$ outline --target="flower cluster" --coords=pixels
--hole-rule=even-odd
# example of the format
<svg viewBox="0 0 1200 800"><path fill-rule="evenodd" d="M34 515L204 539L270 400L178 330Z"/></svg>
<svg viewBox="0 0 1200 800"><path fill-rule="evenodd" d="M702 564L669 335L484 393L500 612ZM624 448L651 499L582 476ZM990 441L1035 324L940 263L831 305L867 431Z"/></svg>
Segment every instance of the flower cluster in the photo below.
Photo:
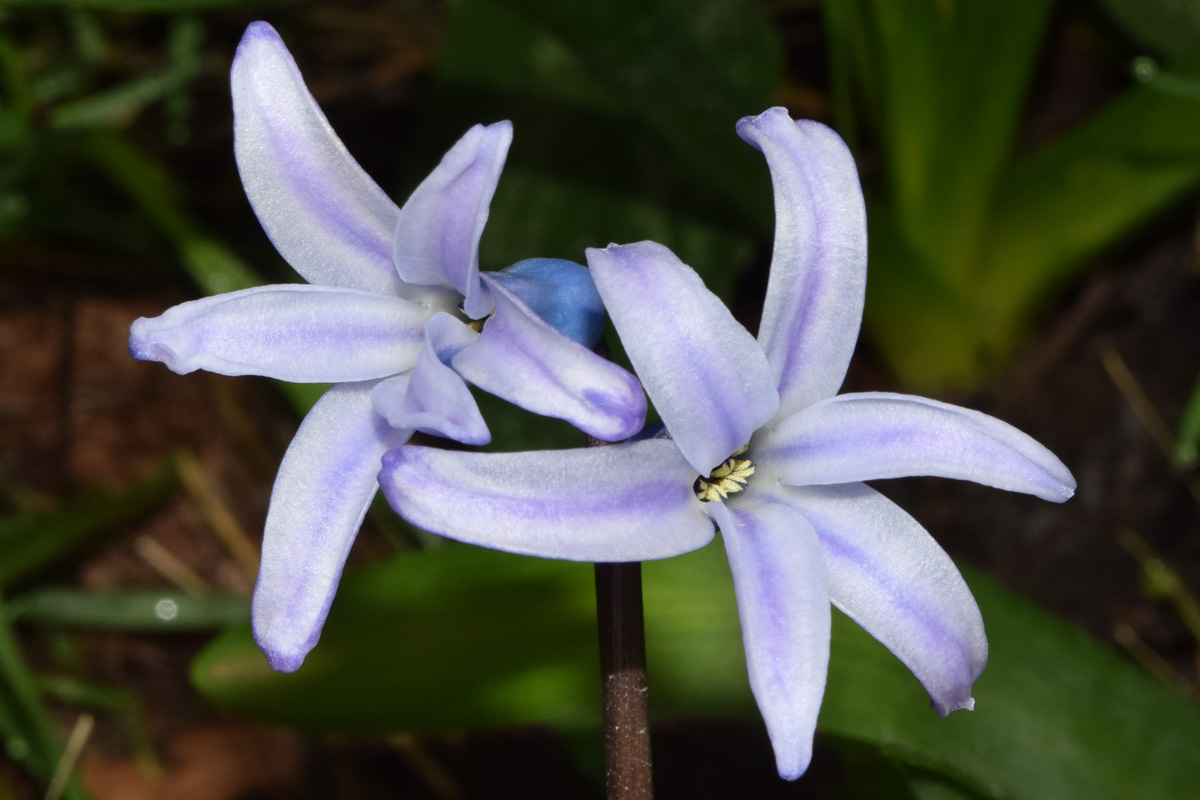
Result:
<svg viewBox="0 0 1200 800"><path fill-rule="evenodd" d="M252 613L256 636L275 669L294 670L317 640L348 550L378 484L396 511L419 527L454 539L513 552L570 560L633 561L674 556L704 546L720 531L733 573L750 682L772 740L780 774L792 780L806 770L828 663L832 603L897 654L925 686L939 715L972 706L971 687L986 663L987 645L979 610L952 561L918 523L863 481L915 474L964 479L1061 503L1075 491L1071 474L1049 451L1009 425L980 413L923 398L891 393L838 394L858 335L867 273L865 210L854 161L837 135L817 122L795 122L779 107L740 122L737 133L766 157L775 190L777 239L758 337L745 330L688 266L653 241L586 251L588 266L534 259L492 274L478 271L477 247L512 132L507 123L471 129L399 210L350 158L309 95L284 45L264 22L246 33L233 68L237 160L249 199L277 249L311 285L267 286L185 304L132 326L131 352L184 373L196 369L336 383L307 416L282 464L273 494ZM537 412L563 418L613 446L546 452L490 454L407 445L417 429L473 445L487 442L489 433L463 380ZM592 352L607 309L641 382ZM640 434L646 409L643 386L662 419L661 431Z"/></svg>

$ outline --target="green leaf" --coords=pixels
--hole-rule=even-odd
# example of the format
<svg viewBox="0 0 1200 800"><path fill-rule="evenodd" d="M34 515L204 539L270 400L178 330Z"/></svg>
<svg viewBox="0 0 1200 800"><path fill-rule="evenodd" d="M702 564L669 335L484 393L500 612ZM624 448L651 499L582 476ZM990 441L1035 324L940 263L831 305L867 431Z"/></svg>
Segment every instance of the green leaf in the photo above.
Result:
<svg viewBox="0 0 1200 800"><path fill-rule="evenodd" d="M321 642L298 673L272 674L245 627L219 637L193 664L193 683L215 702L240 712L309 728L363 731L434 730L546 721L570 726L596 722L599 713L592 577L589 565L528 559L458 545L401 557L344 580ZM831 670L819 727L822 731L882 748L893 758L942 774L981 796L1036 799L1183 798L1200 780L1200 715L1194 707L1079 631L1017 598L983 576L967 574L988 625L992 661L976 687L977 711L938 719L920 685L893 656L845 617L835 614ZM644 565L647 640L653 713L659 716L753 716L730 577L721 547L716 544L691 555Z"/></svg>
<svg viewBox="0 0 1200 800"><path fill-rule="evenodd" d="M4 604L0 600L0 736L7 756L17 762L43 785L48 783L61 754L61 749L56 738L47 712L41 705L36 684L22 656L13 635ZM77 789L72 789L69 796L82 797Z"/></svg>
<svg viewBox="0 0 1200 800"><path fill-rule="evenodd" d="M882 144L889 196L902 234L912 248L956 282L969 282L989 201L1011 153L1013 139L1053 2L1049 0L1028 0L1018 3L996 0L950 3L928 0L833 0L827 31L834 60L839 118L845 120L850 81L845 74L855 70L866 94L874 101L875 124Z"/></svg>
<svg viewBox="0 0 1200 800"><path fill-rule="evenodd" d="M551 720L569 725L598 721L599 686L590 564L553 563L503 556L479 549L455 546L423 551L366 570L355 580L342 582L321 643L308 657L302 669L290 674L272 673L245 626L221 637L198 657L192 668L193 683L218 703L249 713L313 729L341 727L363 731L447 729Z"/></svg>
<svg viewBox="0 0 1200 800"><path fill-rule="evenodd" d="M1200 458L1200 378L1194 385L1188 400L1179 428L1179 432L1175 450L1175 458L1177 465L1183 468L1192 468Z"/></svg>
<svg viewBox="0 0 1200 800"><path fill-rule="evenodd" d="M24 624L147 632L189 632L227 627L249 619L249 603L245 598L237 596L194 597L173 591L132 591L115 594L98 594L66 589L42 589L17 596L9 601L9 612L13 619Z"/></svg>
<svg viewBox="0 0 1200 800"><path fill-rule="evenodd" d="M1100 3L1121 28L1142 45L1164 55L1177 58L1185 55L1200 42L1200 5L1192 0L1100 0Z"/></svg>
<svg viewBox="0 0 1200 800"><path fill-rule="evenodd" d="M1047 294L1059 288L1092 257L1155 217L1200 182L1200 100L1162 91L1150 84L1129 91L1067 137L1015 167L998 193L987 235L980 292L989 302L979 304L980 327L999 326L1007 330L1025 324ZM1200 78L1200 58L1180 67L1181 74Z"/></svg>
<svg viewBox="0 0 1200 800"><path fill-rule="evenodd" d="M176 491L178 478L172 463L165 461L152 474L129 487L116 491L93 489L49 511L27 511L0 520L0 586L7 586L61 558L68 556L101 537L127 525L160 506Z"/></svg>
<svg viewBox="0 0 1200 800"><path fill-rule="evenodd" d="M170 61L166 68L158 72L66 104L55 110L51 116L51 126L58 128L82 128L110 126L129 118L149 103L178 92L196 76L200 71L204 29L200 22L191 18L182 17L172 20L168 49Z"/></svg>
<svg viewBox="0 0 1200 800"><path fill-rule="evenodd" d="M602 3L549 0L504 0L554 34L600 84L621 102L625 110L667 142L685 165L735 203L750 224L769 231L770 195L758 156L735 136L733 125L742 116L762 112L781 73L781 48L776 34L758 9L744 0L612 0Z"/></svg>

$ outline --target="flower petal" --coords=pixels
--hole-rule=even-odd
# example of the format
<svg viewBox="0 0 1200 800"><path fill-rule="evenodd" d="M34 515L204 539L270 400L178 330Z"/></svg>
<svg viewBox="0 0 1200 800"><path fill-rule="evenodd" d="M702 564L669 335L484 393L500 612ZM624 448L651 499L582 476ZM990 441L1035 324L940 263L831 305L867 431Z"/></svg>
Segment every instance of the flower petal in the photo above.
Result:
<svg viewBox="0 0 1200 800"><path fill-rule="evenodd" d="M972 685L986 666L988 650L982 617L971 593L951 559L917 521L885 497L862 483L817 487L779 487L773 494L802 513L815 529L822 543L832 602L902 660L931 695L933 708L941 717L957 709L973 709Z"/></svg>
<svg viewBox="0 0 1200 800"><path fill-rule="evenodd" d="M781 482L793 485L820 485L917 475L931 475L967 480L1002 489L1030 494L1056 503L1071 498L1077 485L1068 470L1050 451L1016 428L985 414L925 398L891 393L844 394L809 407L787 419L765 436L755 452L776 471Z"/></svg>
<svg viewBox="0 0 1200 800"><path fill-rule="evenodd" d="M473 330L444 312L434 317L426 327L427 345L422 348L412 371L386 380L377 385L371 395L373 406L393 427L410 429L445 437L470 445L484 445L491 441L490 433L474 399L462 378L445 363L461 348L479 336ZM461 332L470 338L460 337Z"/></svg>
<svg viewBox="0 0 1200 800"><path fill-rule="evenodd" d="M485 273L483 277L495 302L495 314L486 322L479 339L456 354L450 362L457 373L480 388L538 414L564 419L592 436L610 442L634 435L644 424L646 403L640 384L630 373L573 341L539 317L505 287Z"/></svg>
<svg viewBox="0 0 1200 800"><path fill-rule="evenodd" d="M565 335L589 349L595 347L603 332L605 321L605 309L589 270L580 264L560 259L539 258L521 261L499 272L490 273L491 278L505 286L535 313Z"/></svg>
<svg viewBox="0 0 1200 800"><path fill-rule="evenodd" d="M775 753L779 775L793 781L806 771L812 752L812 742L826 681L830 645L831 613L822 553L816 534L802 515L787 506L769 502L734 509L714 502L710 510L722 533L732 572L751 688L764 719Z"/></svg>
<svg viewBox="0 0 1200 800"><path fill-rule="evenodd" d="M764 153L771 171L775 194L776 230L771 271L758 337L776 375L783 413L791 413L817 401L833 396L841 385L858 336L863 308L867 266L867 240L864 202L853 157L841 139L831 129L812 121L793 122L784 108L773 108L758 116L741 119L736 127L740 137Z"/></svg>
<svg viewBox="0 0 1200 800"><path fill-rule="evenodd" d="M404 296L402 283L392 264L392 237L399 210L350 156L305 86L297 66L275 30L264 21L250 24L237 50L232 69L235 156L246 194L270 240L292 267L310 283Z"/></svg>
<svg viewBox="0 0 1200 800"><path fill-rule="evenodd" d="M373 383L336 384L321 397L303 421L282 462L274 487L264 533L262 561L252 605L252 622L255 638L274 670L289 672L296 670L317 641L350 548L377 488L377 478L383 453L406 442L412 431L392 429L373 410L369 399Z"/></svg>
<svg viewBox="0 0 1200 800"><path fill-rule="evenodd" d="M760 347L715 295L708 291L697 274L666 248L652 241L623 246L611 245L606 250L588 249L587 256L593 277L629 357L673 439L696 470L705 476L751 438L753 431L772 418L779 404L771 369Z"/></svg>
<svg viewBox="0 0 1200 800"><path fill-rule="evenodd" d="M475 125L448 151L438 166L412 194L399 213L394 232L393 260L397 271L408 283L452 286L464 297L463 308L473 320L485 316L489 310L478 279L478 245L489 213L489 209L512 138L512 122L504 121L489 126Z"/></svg>
<svg viewBox="0 0 1200 800"><path fill-rule="evenodd" d="M201 368L226 375L260 375L292 382L337 382L376 379L412 368L423 341L422 331L432 312L430 308L390 296L361 291L320 286L282 284L252 288L179 304L156 318L140 318L131 325L130 352L136 359L160 361L181 375Z"/></svg>
<svg viewBox="0 0 1200 800"><path fill-rule="evenodd" d="M523 554L580 561L635 561L668 557L699 548L711 540L714 529L692 489L696 475L670 440L652 440L574 450L513 453L471 453L407 446L386 454L380 483L393 508L412 524L446 537L491 548Z"/></svg>

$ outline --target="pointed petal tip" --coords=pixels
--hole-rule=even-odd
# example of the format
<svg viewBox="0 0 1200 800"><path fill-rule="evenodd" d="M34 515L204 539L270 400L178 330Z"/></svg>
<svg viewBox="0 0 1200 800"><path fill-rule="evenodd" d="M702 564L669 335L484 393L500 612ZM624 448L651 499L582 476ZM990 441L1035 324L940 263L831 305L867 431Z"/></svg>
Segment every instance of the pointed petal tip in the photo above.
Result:
<svg viewBox="0 0 1200 800"><path fill-rule="evenodd" d="M252 617L252 630L254 641L266 658L271 669L276 672L285 673L293 673L300 668L308 654L316 644L320 633L319 629L305 641L300 643L283 641L276 641L280 636L271 637L273 625L269 623L263 623L258 619Z"/></svg>
<svg viewBox="0 0 1200 800"><path fill-rule="evenodd" d="M287 54L286 46L277 31L268 23L264 21L254 21L248 25L237 47L234 58L233 68L235 72L241 59L251 56L251 51L261 47L265 47Z"/></svg>
<svg viewBox="0 0 1200 800"><path fill-rule="evenodd" d="M777 771L781 779L788 781L795 781L804 775L811 763L813 743L811 732L808 737L802 741L791 740L791 741L772 742L776 760Z"/></svg>
<svg viewBox="0 0 1200 800"><path fill-rule="evenodd" d="M143 317L136 320L131 326L128 347L131 355L135 360L161 362L177 374L185 374L194 371L195 367L189 368L184 367L177 353L166 345L155 340L151 331L153 319Z"/></svg>
<svg viewBox="0 0 1200 800"><path fill-rule="evenodd" d="M242 41L258 40L262 39L281 40L279 35L272 25L265 21L261 20L250 22L242 36Z"/></svg>
<svg viewBox="0 0 1200 800"><path fill-rule="evenodd" d="M506 139L511 142L514 127L511 120L502 120L488 125L480 125L479 127L495 136Z"/></svg>
<svg viewBox="0 0 1200 800"><path fill-rule="evenodd" d="M647 411L647 401L639 381L632 375L627 372L620 376L624 381L623 391L611 392L588 389L583 392L583 400L590 410L598 414L600 418L586 428L580 428L599 440L609 442L619 442L634 436L643 428Z"/></svg>
<svg viewBox="0 0 1200 800"><path fill-rule="evenodd" d="M1053 502L1065 502L1074 496L1078 487L1077 483L1072 474L1063 465L1063 469L1066 479L1058 488L1059 498L1053 500Z"/></svg>
<svg viewBox="0 0 1200 800"><path fill-rule="evenodd" d="M760 129L769 123L782 120L793 121L787 108L779 106L774 106L756 115L749 115L738 120L735 127L737 134L747 141L748 129L753 128Z"/></svg>
<svg viewBox="0 0 1200 800"><path fill-rule="evenodd" d="M956 700L951 700L935 698L931 698L931 707L936 714L940 717L945 718L950 714L958 710L974 711L975 707L975 701L970 692L970 687L967 687L964 693L965 697L961 696Z"/></svg>
<svg viewBox="0 0 1200 800"><path fill-rule="evenodd" d="M811 752L802 758L798 758L794 754L787 757L777 756L777 770L781 779L788 781L795 781L804 775L811 760Z"/></svg>
<svg viewBox="0 0 1200 800"><path fill-rule="evenodd" d="M276 672L283 673L292 673L298 670L303 663L312 646L301 649L275 647L256 635L256 642L266 658L271 669Z"/></svg>

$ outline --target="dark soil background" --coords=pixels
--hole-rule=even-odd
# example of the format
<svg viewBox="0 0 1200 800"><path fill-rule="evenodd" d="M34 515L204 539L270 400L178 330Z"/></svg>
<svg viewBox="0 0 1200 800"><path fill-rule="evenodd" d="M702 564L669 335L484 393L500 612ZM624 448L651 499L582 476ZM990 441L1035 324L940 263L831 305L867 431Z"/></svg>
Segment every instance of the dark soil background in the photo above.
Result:
<svg viewBox="0 0 1200 800"><path fill-rule="evenodd" d="M1195 199L1094 265L1088 277L1047 308L1042 335L982 391L947 399L1000 417L1034 436L1061 457L1080 481L1078 495L1063 507L951 480L905 479L878 486L930 529L956 560L981 568L1194 695L1199 667L1197 644L1170 603L1147 595L1130 531L1196 592L1200 590L1200 514L1199 475L1177 473L1155 440L1142 400L1174 430L1200 367L1200 281ZM210 587L246 594L254 579L214 533L216 508L226 510L256 546L276 466L297 423L269 383L197 373L181 377L127 356L129 322L194 296L184 280L55 240L3 241L0 262L0 465L15 485L49 496L67 496L87 486L121 487L145 474L172 448L194 453L204 481L180 492L167 506L43 579L93 590L169 586L161 562L145 556L150 541ZM561 741L549 730L496 731L428 741L399 737L385 743L321 740L220 715L190 690L186 668L206 637L89 633L71 638L74 656L95 684L127 687L140 699L135 715L144 747L117 721L102 716L81 763L86 783L99 799L244 800L274 798L589 798L599 796ZM393 175L436 52L440 17L435 6L353 4L280 8L270 19L288 19L291 45L334 126L369 173ZM762 724L664 720L653 729L658 784L661 797L829 797L860 779L846 749L820 739L812 772L794 786L777 780ZM277 262L240 190L232 159L231 120L221 64L197 88L219 112L199 121L177 162L194 216L265 270ZM1042 141L1084 117L1115 90L1112 64L1091 56L1084 31L1096 21L1069 6L1055 24L1026 125L1028 141ZM773 3L768 8L786 34L795 96L821 98L820 24L811 3ZM847 390L896 389L864 343L855 357ZM353 553L351 566L393 554L394 545L368 523ZM233 13L206 17L212 37L230 54L247 19ZM26 630L22 642L35 666L52 662L63 643L41 630ZM761 276L749 275L737 302L748 310L761 307ZM10 763L0 773L20 799L40 796ZM161 774L148 773L138 752L156 753Z"/></svg>

